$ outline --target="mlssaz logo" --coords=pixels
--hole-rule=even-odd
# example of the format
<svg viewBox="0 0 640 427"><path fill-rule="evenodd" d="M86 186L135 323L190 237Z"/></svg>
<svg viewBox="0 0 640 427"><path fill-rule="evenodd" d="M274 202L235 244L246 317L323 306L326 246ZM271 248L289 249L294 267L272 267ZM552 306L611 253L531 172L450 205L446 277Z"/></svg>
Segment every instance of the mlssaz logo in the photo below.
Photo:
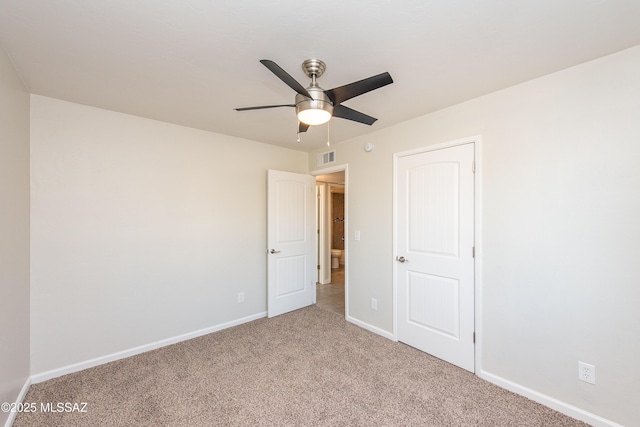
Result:
<svg viewBox="0 0 640 427"><path fill-rule="evenodd" d="M78 403L66 402L40 402L40 412L57 413L87 413L87 403L85 402Z"/></svg>

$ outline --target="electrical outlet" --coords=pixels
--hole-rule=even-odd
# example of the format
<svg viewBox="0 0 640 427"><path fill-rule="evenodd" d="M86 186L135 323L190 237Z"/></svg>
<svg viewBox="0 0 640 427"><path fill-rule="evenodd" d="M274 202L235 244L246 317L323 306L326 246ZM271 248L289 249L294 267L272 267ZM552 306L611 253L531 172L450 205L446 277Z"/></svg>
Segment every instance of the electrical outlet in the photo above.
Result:
<svg viewBox="0 0 640 427"><path fill-rule="evenodd" d="M373 298L371 298L371 309L376 310L377 310L377 299Z"/></svg>
<svg viewBox="0 0 640 427"><path fill-rule="evenodd" d="M596 371L594 365L589 364L579 361L578 364L578 379L585 382L596 385Z"/></svg>
<svg viewBox="0 0 640 427"><path fill-rule="evenodd" d="M238 303L243 303L245 299L245 295L244 292L239 292L237 297Z"/></svg>

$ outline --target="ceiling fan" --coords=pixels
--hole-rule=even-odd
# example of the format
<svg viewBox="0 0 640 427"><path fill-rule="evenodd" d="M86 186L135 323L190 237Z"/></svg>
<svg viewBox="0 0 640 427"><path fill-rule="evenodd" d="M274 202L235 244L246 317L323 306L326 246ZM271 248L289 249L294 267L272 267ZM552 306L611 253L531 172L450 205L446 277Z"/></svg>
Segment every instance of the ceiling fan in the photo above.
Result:
<svg viewBox="0 0 640 427"><path fill-rule="evenodd" d="M272 60L261 60L260 62L297 93L294 104L286 104L236 108L235 111L243 111L284 107L295 107L299 123L298 132L306 132L310 125L317 125L325 123L334 117L350 120L368 125L372 125L377 119L343 105L342 102L392 83L392 78L388 72L380 74L342 86L327 90L321 89L316 80L321 77L327 67L323 61L316 59L307 59L302 64L302 69L311 80L310 86L305 88Z"/></svg>

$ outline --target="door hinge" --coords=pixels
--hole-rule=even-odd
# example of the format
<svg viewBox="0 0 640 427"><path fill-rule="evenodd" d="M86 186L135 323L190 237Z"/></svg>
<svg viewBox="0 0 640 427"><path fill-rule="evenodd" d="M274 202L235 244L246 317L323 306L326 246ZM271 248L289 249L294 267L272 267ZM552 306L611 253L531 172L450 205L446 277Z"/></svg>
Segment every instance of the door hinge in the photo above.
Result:
<svg viewBox="0 0 640 427"><path fill-rule="evenodd" d="M475 246L473 246L472 249L472 257L475 258Z"/></svg>
<svg viewBox="0 0 640 427"><path fill-rule="evenodd" d="M476 341L476 334L477 333L473 332L473 341L474 345Z"/></svg>
<svg viewBox="0 0 640 427"><path fill-rule="evenodd" d="M319 265L317 265L317 269L320 270L321 266Z"/></svg>
<svg viewBox="0 0 640 427"><path fill-rule="evenodd" d="M475 161L473 161L472 164L472 173L475 173L476 172Z"/></svg>

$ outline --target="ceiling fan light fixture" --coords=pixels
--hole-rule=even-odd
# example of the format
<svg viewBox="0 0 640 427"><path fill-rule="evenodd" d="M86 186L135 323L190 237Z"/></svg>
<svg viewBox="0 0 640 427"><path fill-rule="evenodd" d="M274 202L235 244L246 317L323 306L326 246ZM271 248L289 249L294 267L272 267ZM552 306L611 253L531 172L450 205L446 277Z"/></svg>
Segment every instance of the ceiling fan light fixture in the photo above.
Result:
<svg viewBox="0 0 640 427"><path fill-rule="evenodd" d="M330 110L332 110L332 105L322 105L319 107L312 107L298 104L296 107L298 120L303 123L310 125L318 125L323 124L327 122L331 119L332 113ZM309 103L313 103L310 100Z"/></svg>
<svg viewBox="0 0 640 427"><path fill-rule="evenodd" d="M321 91L314 88L309 88L309 93L316 97L316 99L307 98L301 95L296 95L296 113L299 121L308 125L319 125L327 122L331 119L333 112L333 106L332 104Z"/></svg>

